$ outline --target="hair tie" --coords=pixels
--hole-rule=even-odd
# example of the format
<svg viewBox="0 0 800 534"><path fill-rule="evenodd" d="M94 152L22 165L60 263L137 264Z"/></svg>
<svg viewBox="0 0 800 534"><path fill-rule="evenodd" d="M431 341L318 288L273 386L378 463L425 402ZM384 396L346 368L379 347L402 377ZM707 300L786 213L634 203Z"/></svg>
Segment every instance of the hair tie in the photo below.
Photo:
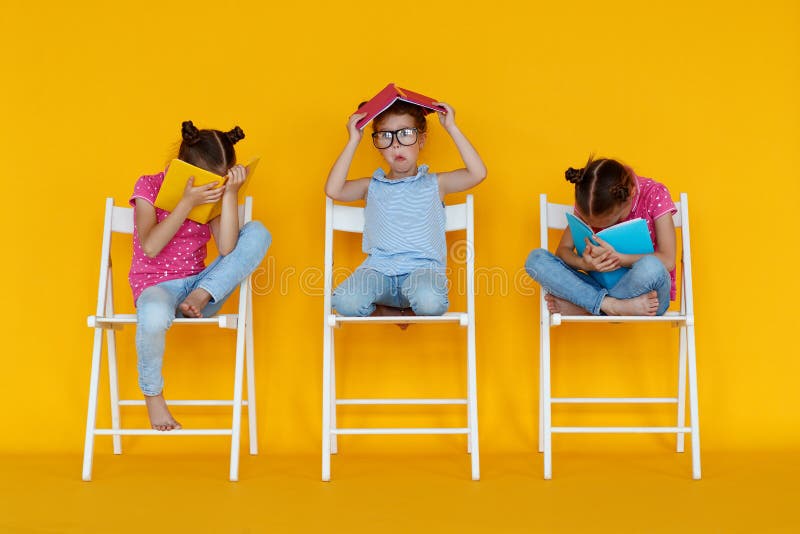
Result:
<svg viewBox="0 0 800 534"><path fill-rule="evenodd" d="M230 140L231 144L235 144L239 141L245 137L243 130L239 126L235 126L233 129L225 133L226 137Z"/></svg>
<svg viewBox="0 0 800 534"><path fill-rule="evenodd" d="M585 168L579 169L575 169L571 167L565 172L565 176L566 180L573 184L577 184L581 182L584 174Z"/></svg>
<svg viewBox="0 0 800 534"><path fill-rule="evenodd" d="M619 201L623 202L627 200L629 196L629 189L627 185L621 183L615 185L611 187L610 192L613 197Z"/></svg>
<svg viewBox="0 0 800 534"><path fill-rule="evenodd" d="M200 140L200 131L193 125L192 121L184 121L182 124L182 139L190 145L194 144Z"/></svg>

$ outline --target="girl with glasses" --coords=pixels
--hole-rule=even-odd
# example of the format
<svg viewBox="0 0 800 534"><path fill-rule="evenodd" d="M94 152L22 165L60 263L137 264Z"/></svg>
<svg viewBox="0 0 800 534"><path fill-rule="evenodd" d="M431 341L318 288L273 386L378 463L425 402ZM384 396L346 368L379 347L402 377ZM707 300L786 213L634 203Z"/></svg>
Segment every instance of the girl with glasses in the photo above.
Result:
<svg viewBox="0 0 800 534"><path fill-rule="evenodd" d="M347 180L348 171L363 133L355 124L366 115L358 112L350 117L347 124L349 139L328 175L324 193L334 200L345 202L366 199L363 250L368 256L352 275L336 288L332 297L332 306L341 314L347 316L369 316L375 314L443 315L448 309L444 198L446 194L469 190L486 178L486 168L477 152L455 123L455 112L448 104L438 102L447 112L438 112L440 123L455 143L465 167L447 172L432 173L426 164L418 165L418 159L427 139L426 110L419 106L398 100L373 120L372 142L385 161L387 169L379 168L370 177Z"/></svg>

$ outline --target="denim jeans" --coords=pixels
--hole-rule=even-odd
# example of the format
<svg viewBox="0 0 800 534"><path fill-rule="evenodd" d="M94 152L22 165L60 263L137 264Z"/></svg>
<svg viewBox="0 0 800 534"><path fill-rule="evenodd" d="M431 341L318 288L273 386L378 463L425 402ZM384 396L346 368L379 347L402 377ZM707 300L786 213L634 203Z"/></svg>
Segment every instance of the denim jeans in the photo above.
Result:
<svg viewBox="0 0 800 534"><path fill-rule="evenodd" d="M240 230L236 247L227 255L218 257L200 273L185 278L166 281L147 288L142 292L136 302L137 314L137 325L135 337L140 388L145 395L151 396L161 394L163 387L162 369L166 332L176 317L183 317L178 307L194 289L201 288L211 294L211 299L202 312L203 316L208 317L215 315L232 292L261 262L271 242L271 237L268 231L260 222L252 221L243 226Z"/></svg>
<svg viewBox="0 0 800 534"><path fill-rule="evenodd" d="M589 275L573 268L545 249L534 249L525 262L525 271L549 293L583 308L593 315L601 315L600 307L603 299L608 296L620 299L630 299L652 291L657 292L659 302L658 315L663 315L669 306L670 300L671 279L669 273L659 259L652 255L646 255L632 265L631 269L625 274L615 286L610 289L605 289Z"/></svg>
<svg viewBox="0 0 800 534"><path fill-rule="evenodd" d="M430 269L419 269L407 274L390 276L371 269L358 269L335 289L332 298L332 306L343 316L370 316L375 310L377 304L399 308L411 307L416 315L443 315L449 307L448 293L448 283L446 275L442 272Z"/></svg>

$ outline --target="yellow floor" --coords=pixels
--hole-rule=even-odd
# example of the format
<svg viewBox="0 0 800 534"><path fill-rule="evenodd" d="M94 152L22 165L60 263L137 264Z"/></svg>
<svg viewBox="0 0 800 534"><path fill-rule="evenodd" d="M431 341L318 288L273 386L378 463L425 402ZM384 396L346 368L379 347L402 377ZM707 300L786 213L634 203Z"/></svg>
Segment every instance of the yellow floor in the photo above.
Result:
<svg viewBox="0 0 800 534"><path fill-rule="evenodd" d="M797 453L704 453L704 480L691 481L688 454L652 453L633 455L588 451L555 453L554 480L541 479L541 456L535 453L503 456L482 455L482 481L471 482L466 454L431 455L342 453L333 460L333 482L320 483L318 456L243 455L239 483L227 482L227 456L170 456L134 452L119 456L97 454L93 482L81 482L79 456L0 456L0 533L217 532L221 533L296 532L681 532L725 533L800 532L799 503L800 457Z"/></svg>

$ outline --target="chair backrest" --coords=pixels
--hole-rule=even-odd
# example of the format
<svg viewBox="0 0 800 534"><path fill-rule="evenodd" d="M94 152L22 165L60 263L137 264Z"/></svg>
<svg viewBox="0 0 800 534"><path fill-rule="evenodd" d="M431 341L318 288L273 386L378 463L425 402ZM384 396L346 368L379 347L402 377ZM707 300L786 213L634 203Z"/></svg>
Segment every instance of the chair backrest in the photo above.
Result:
<svg viewBox="0 0 800 534"><path fill-rule="evenodd" d="M108 218L106 226L110 228L110 232L115 233L133 234L134 228L134 208L126 207L114 206L113 198L106 198L106 212ZM240 226L252 220L252 197L247 196L243 204L238 205Z"/></svg>
<svg viewBox="0 0 800 534"><path fill-rule="evenodd" d="M689 314L693 313L691 266L691 258L688 211L688 197L686 193L681 193L678 201L674 201L678 211L672 216L674 226L681 230L680 270L682 287L681 294L681 312ZM552 203L548 202L546 194L540 194L540 242L542 248L548 249L548 229L565 229L567 225L566 213L573 213L573 205Z"/></svg>
<svg viewBox="0 0 800 534"><path fill-rule="evenodd" d="M96 316L104 316L108 310L109 306L113 309L111 274L112 263L110 258L112 233L134 234L134 208L115 206L113 198L106 198L106 202L100 266L100 270ZM248 196L238 207L239 223L242 225L252 220L252 197Z"/></svg>
<svg viewBox="0 0 800 534"><path fill-rule="evenodd" d="M333 252L333 239L334 231L340 231L354 233L363 233L365 221L364 208L335 204L332 199L326 197L325 259L325 309L330 312L330 297L332 290ZM467 252L464 256L467 272L467 305L469 310L473 310L474 288L474 232L473 195L467 195L464 203L445 206L445 232L466 230Z"/></svg>
<svg viewBox="0 0 800 534"><path fill-rule="evenodd" d="M342 231L356 233L362 233L364 228L365 221L364 214L364 208L334 204L332 200L328 197L326 205L326 211L332 212L331 223L331 231ZM471 195L468 195L468 199L465 203L453 205L449 205L445 207L445 217L446 221L445 226L446 231L464 230L468 227L467 204L471 202Z"/></svg>

